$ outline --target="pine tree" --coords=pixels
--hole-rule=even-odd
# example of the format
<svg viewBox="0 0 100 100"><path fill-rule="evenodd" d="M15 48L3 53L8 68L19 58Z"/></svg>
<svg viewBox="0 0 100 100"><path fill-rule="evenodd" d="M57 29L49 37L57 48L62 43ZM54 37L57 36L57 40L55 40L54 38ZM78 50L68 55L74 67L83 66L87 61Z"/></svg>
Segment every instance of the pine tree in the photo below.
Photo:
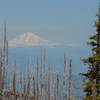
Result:
<svg viewBox="0 0 100 100"><path fill-rule="evenodd" d="M86 94L86 96L84 100L100 100L100 6L99 8L99 13L97 15L98 20L95 22L96 30L96 34L92 36L90 36L90 42L88 42L88 46L89 44L92 48L92 56L90 56L86 59L82 59L83 62L87 64L88 64L89 68L88 66L88 70L87 73L82 73L83 77L84 75L86 80L84 84L83 82L84 87L84 91ZM95 86L95 95L93 95L94 89Z"/></svg>

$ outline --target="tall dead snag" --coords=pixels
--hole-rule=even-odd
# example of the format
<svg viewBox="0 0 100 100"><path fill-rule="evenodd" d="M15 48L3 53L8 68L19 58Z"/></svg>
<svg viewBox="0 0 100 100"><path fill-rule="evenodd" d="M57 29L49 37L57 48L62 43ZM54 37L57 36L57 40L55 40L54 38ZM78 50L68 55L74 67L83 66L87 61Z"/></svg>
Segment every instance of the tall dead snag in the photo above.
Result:
<svg viewBox="0 0 100 100"><path fill-rule="evenodd" d="M46 55L46 49L44 49L43 61L42 59L43 63L42 62L43 65L42 66L43 70L42 68L43 75L42 73L43 77L41 85L41 99L46 100L46 83L45 78L46 72L45 74L45 69L46 65L45 67Z"/></svg>
<svg viewBox="0 0 100 100"><path fill-rule="evenodd" d="M4 62L4 44L2 39L1 46L1 50L0 54L1 52L0 63L0 86L2 90L4 87L3 72Z"/></svg>
<svg viewBox="0 0 100 100"><path fill-rule="evenodd" d="M20 72L20 87L19 85L20 89L20 94L22 94L22 72Z"/></svg>
<svg viewBox="0 0 100 100"><path fill-rule="evenodd" d="M6 24L4 24L4 55L3 53L4 57L4 60L3 58L4 62L3 65L4 63L3 68L3 77L5 82L6 74L5 76L6 72L6 40L7 42L6 37Z"/></svg>
<svg viewBox="0 0 100 100"><path fill-rule="evenodd" d="M4 50L3 46L3 42L2 41L1 48L1 56L0 69L0 78L1 88L2 90L2 84L3 80L2 82L3 74L3 65L4 61L3 63L4 59L3 61L4 58L3 53L4 55L3 48Z"/></svg>
<svg viewBox="0 0 100 100"><path fill-rule="evenodd" d="M52 100L56 100L56 92L55 79L55 73L53 73L52 76Z"/></svg>
<svg viewBox="0 0 100 100"><path fill-rule="evenodd" d="M27 79L27 90L26 88L27 92L26 96L28 96L30 95L31 83L31 79L30 66L30 59L28 58L27 66L27 70L28 74L26 75L28 76Z"/></svg>
<svg viewBox="0 0 100 100"><path fill-rule="evenodd" d="M8 58L8 41L7 39L6 50L7 48L6 55L6 71L5 76L6 77L5 80L6 85L5 83L6 86L5 86L7 90L7 86L8 82L7 84L8 76L7 78L8 70L9 63Z"/></svg>
<svg viewBox="0 0 100 100"><path fill-rule="evenodd" d="M22 88L22 72L20 72L20 77L19 90L19 99L22 100L22 91L23 93Z"/></svg>
<svg viewBox="0 0 100 100"><path fill-rule="evenodd" d="M7 80L7 74L8 62L8 40L7 33L6 22L4 25L4 52L5 64L5 80Z"/></svg>
<svg viewBox="0 0 100 100"><path fill-rule="evenodd" d="M59 99L57 100L61 100L62 98L62 77L60 76L62 76L60 72L59 77Z"/></svg>
<svg viewBox="0 0 100 100"><path fill-rule="evenodd" d="M43 80L45 80L45 68L46 56L46 49L44 49L44 53L43 60Z"/></svg>
<svg viewBox="0 0 100 100"><path fill-rule="evenodd" d="M31 76L29 72L28 74L28 78L27 91L27 95L31 94L30 93L31 83Z"/></svg>
<svg viewBox="0 0 100 100"><path fill-rule="evenodd" d="M42 47L41 49L41 56L40 54L41 60L41 65L40 72L41 72L40 76L41 82L43 77L42 75L43 73L42 74L43 70L43 61L42 57L43 59L42 52Z"/></svg>
<svg viewBox="0 0 100 100"><path fill-rule="evenodd" d="M40 100L42 97L42 91L43 79L43 58L42 51L42 47L41 49L41 55L40 56L41 60L40 73Z"/></svg>
<svg viewBox="0 0 100 100"><path fill-rule="evenodd" d="M15 59L14 64L14 68L13 81L13 92L16 93L16 89L17 77L17 64Z"/></svg>
<svg viewBox="0 0 100 100"><path fill-rule="evenodd" d="M36 67L37 71L37 100L38 100L39 96L39 84L38 80L39 80L38 76L39 70L39 65L38 56L37 59Z"/></svg>
<svg viewBox="0 0 100 100"><path fill-rule="evenodd" d="M24 94L26 94L26 83L25 72L24 73Z"/></svg>
<svg viewBox="0 0 100 100"><path fill-rule="evenodd" d="M67 97L66 90L66 55L64 53L64 74L63 87L63 100L66 100L66 95Z"/></svg>
<svg viewBox="0 0 100 100"><path fill-rule="evenodd" d="M0 77L1 75L0 79L2 87L3 90L5 87L5 82L7 85L7 74L6 76L7 72L8 60L8 43L6 31L6 24L4 24L4 29L3 38L1 46L2 50L1 48L1 59L0 64L1 62L0 67L0 75L1 73ZM7 87L6 86L6 88L7 88Z"/></svg>
<svg viewBox="0 0 100 100"><path fill-rule="evenodd" d="M12 83L11 82L11 75L9 73L9 90L11 90Z"/></svg>
<svg viewBox="0 0 100 100"><path fill-rule="evenodd" d="M57 80L57 100L61 100L60 88L62 87L60 87L61 83L60 76L58 73L56 78ZM62 89L61 88L61 90L62 90Z"/></svg>
<svg viewBox="0 0 100 100"><path fill-rule="evenodd" d="M51 86L50 81L50 66L49 64L48 73L48 100L50 100L50 84Z"/></svg>
<svg viewBox="0 0 100 100"><path fill-rule="evenodd" d="M71 89L72 85L72 60L70 60L70 64L69 69L70 67L69 72L69 80L68 93L68 100L71 100L72 98L71 99L72 95L72 87Z"/></svg>
<svg viewBox="0 0 100 100"><path fill-rule="evenodd" d="M1 86L3 90L4 88L4 80L5 82L4 78L5 80L4 75L4 69L5 65L4 60L4 47L2 46L1 59Z"/></svg>
<svg viewBox="0 0 100 100"><path fill-rule="evenodd" d="M59 75L57 73L57 98L58 100L59 90Z"/></svg>
<svg viewBox="0 0 100 100"><path fill-rule="evenodd" d="M36 100L36 93L35 84L35 80L33 75L33 95Z"/></svg>

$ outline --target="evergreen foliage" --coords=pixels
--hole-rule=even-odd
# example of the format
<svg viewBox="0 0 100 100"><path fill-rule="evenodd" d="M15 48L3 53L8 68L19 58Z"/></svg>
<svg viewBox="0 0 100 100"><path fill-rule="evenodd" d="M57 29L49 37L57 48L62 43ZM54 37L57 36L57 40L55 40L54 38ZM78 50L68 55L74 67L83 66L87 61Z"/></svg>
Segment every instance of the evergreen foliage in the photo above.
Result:
<svg viewBox="0 0 100 100"><path fill-rule="evenodd" d="M88 46L89 44L92 48L92 56L90 56L86 59L82 59L83 62L87 64L88 64L89 68L88 66L88 71L86 73L82 73L82 77L83 75L86 79L85 83L83 83L84 89L84 93L85 91L86 95L84 99L85 100L100 100L100 6L99 9L99 13L97 15L98 19L99 20L95 22L96 30L96 34L92 36L91 35L89 39L91 40L88 42Z"/></svg>

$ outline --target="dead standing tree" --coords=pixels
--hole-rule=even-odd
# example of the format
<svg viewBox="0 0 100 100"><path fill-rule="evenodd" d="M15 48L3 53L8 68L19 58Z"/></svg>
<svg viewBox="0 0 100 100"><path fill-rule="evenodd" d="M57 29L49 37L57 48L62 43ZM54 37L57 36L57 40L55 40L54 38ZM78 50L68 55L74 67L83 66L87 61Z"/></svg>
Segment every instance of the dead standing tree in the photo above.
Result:
<svg viewBox="0 0 100 100"><path fill-rule="evenodd" d="M72 98L72 60L70 60L70 64L69 68L70 66L69 73L69 80L68 93L68 100L72 100L71 96Z"/></svg>
<svg viewBox="0 0 100 100"><path fill-rule="evenodd" d="M0 85L2 89L7 88L7 80L6 82L7 78L7 74L8 60L8 46L7 33L6 24L4 24L4 30L2 39L2 43L0 43L1 52L0 59Z"/></svg>

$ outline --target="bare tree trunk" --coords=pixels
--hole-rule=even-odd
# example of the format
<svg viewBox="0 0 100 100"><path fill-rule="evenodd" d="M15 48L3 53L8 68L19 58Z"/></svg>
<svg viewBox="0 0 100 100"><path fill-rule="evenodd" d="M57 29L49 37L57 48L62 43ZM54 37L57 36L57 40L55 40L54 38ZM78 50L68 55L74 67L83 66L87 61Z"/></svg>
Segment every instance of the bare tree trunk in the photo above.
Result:
<svg viewBox="0 0 100 100"><path fill-rule="evenodd" d="M66 90L66 55L64 53L64 75L63 88L63 100L66 100L66 95L67 97Z"/></svg>
<svg viewBox="0 0 100 100"><path fill-rule="evenodd" d="M14 66L16 68L14 68L13 81L13 92L16 93L16 89L17 77L16 72L17 74L17 64L15 59Z"/></svg>
<svg viewBox="0 0 100 100"><path fill-rule="evenodd" d="M37 100L38 100L39 96L39 89L38 76L39 69L39 65L38 56L37 58L37 66L36 64L37 72Z"/></svg>
<svg viewBox="0 0 100 100"><path fill-rule="evenodd" d="M72 84L72 60L70 60L70 64L69 75L69 81L68 94L68 100L72 100L71 95L72 97L71 93L72 95L71 91L72 93L72 88L71 90Z"/></svg>
<svg viewBox="0 0 100 100"><path fill-rule="evenodd" d="M50 84L51 86L50 81L50 67L49 65L48 72L48 100L50 100Z"/></svg>

